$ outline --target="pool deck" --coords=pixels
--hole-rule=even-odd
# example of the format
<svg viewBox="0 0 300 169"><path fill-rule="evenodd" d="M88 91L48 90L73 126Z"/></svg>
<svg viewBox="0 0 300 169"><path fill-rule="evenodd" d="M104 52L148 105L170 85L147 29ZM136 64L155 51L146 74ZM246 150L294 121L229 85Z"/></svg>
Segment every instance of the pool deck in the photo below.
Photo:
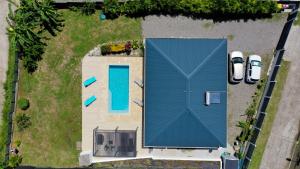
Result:
<svg viewBox="0 0 300 169"><path fill-rule="evenodd" d="M135 158L105 157L92 157L92 163L101 162L133 159L151 158L154 159L177 160L217 161L220 161L220 156L225 150L231 152L233 151L229 148L229 149L220 148L216 150L209 151L208 149L192 149L188 150L178 149L155 149L143 148L142 144L143 136L143 109L135 103L134 104L133 99L143 100L143 89L133 82L137 79L143 80L143 57L138 57L130 56L132 57L119 56L106 57L100 56L85 56L82 61L82 146L82 151L93 151L93 129L98 128L104 130L137 130L136 141L136 147L137 153ZM129 65L129 112L127 113L119 114L109 113L108 100L108 92L109 88L108 83L108 77L109 65ZM90 106L86 107L83 104L86 99L94 94L97 99ZM93 76L97 78L96 82L87 87L84 87L83 82Z"/></svg>
<svg viewBox="0 0 300 169"><path fill-rule="evenodd" d="M142 100L143 89L133 82L136 79L142 79L143 75L143 57L118 57L114 56L112 57L84 57L82 64L82 82L90 77L95 76L97 80L91 85L87 87L82 86L82 101L93 95L95 95L97 99L90 106L86 107L82 105L82 151L90 150L93 145L93 131L97 126L101 129L106 130L114 130L117 128L120 130L137 130L137 136L141 136L142 126L142 108L131 101L136 98ZM108 75L109 65L129 65L129 113L110 113L109 110L108 93L109 89L108 80ZM137 139L137 146L140 147L141 145L141 139Z"/></svg>

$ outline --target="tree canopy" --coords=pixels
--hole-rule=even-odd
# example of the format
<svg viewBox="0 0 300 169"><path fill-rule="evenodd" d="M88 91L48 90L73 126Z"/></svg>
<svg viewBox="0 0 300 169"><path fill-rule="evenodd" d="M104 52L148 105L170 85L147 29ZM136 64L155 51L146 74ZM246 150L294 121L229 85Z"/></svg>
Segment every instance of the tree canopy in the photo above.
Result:
<svg viewBox="0 0 300 169"><path fill-rule="evenodd" d="M44 52L44 48L46 45L45 41L44 32L48 32L53 36L55 36L57 31L59 31L63 26L63 21L60 14L57 11L52 4L52 0L20 0L20 5L14 4L17 10L13 11L11 2L9 5L10 10L7 18L10 28L8 29L10 34L16 43L16 44L23 60L24 67L30 72L33 72L37 67L37 61L41 60L41 56Z"/></svg>

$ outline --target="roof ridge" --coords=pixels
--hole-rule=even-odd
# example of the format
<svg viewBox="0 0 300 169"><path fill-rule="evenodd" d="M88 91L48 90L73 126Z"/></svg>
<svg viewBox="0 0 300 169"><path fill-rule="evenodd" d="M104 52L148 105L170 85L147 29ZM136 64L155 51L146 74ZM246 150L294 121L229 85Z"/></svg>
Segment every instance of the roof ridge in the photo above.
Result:
<svg viewBox="0 0 300 169"><path fill-rule="evenodd" d="M160 48L151 41L148 41L148 43L149 43L162 55L165 59L169 61L169 63L175 67L178 71L184 75L184 77L188 78L186 77L188 77L188 73L187 75L175 62L174 64L174 61L167 56Z"/></svg>
<svg viewBox="0 0 300 169"><path fill-rule="evenodd" d="M207 55L203 61L189 74L188 73L187 77L189 80L195 73L199 71L203 64L207 62L213 55L215 52L219 50L226 41L225 39L223 40L222 40L218 46L208 55Z"/></svg>
<svg viewBox="0 0 300 169"><path fill-rule="evenodd" d="M222 141L217 137L216 136L216 135L211 132L208 128L209 127L205 127L207 126L202 123L202 122L195 113L190 107L188 107L188 111L189 109L191 113L198 121L212 136L217 140L218 140L219 144L220 143L224 142Z"/></svg>

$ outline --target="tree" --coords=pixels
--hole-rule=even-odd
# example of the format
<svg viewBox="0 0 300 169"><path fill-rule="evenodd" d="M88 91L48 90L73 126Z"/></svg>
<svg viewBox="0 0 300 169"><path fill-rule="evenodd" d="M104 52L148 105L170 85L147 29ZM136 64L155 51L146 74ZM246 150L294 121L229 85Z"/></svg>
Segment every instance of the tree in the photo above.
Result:
<svg viewBox="0 0 300 169"><path fill-rule="evenodd" d="M55 36L55 32L61 30L59 29L63 26L61 16L57 11L52 4L54 2L51 0L21 0L20 4L22 8L21 13L22 15L30 13L31 17L31 22L33 22L37 25L39 25L41 30L46 30L53 36Z"/></svg>
<svg viewBox="0 0 300 169"><path fill-rule="evenodd" d="M20 6L14 4L17 9L14 12L12 9L12 3L9 4L9 13L7 19L7 21L10 27L8 31L11 36L16 43L17 49L20 54L24 66L28 72L34 72L37 68L37 61L41 60L44 49L46 45L44 41L47 40L42 36L45 31L49 33L53 36L55 36L57 31L60 31L63 26L63 20L60 18L61 16L57 11L52 4L52 0L20 0Z"/></svg>

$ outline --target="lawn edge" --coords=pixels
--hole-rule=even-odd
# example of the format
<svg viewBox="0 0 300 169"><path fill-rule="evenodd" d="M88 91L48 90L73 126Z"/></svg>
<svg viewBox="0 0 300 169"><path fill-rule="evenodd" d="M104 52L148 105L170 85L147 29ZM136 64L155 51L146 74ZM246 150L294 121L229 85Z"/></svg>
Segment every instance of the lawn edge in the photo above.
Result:
<svg viewBox="0 0 300 169"><path fill-rule="evenodd" d="M287 79L287 77L290 67L290 62L288 61L283 60L283 62L278 75L276 79L277 79L277 83L274 88L274 92L273 92L272 96L278 95L279 97L278 98L274 97L271 98L269 105L267 108L267 110L274 108L274 111L267 111L268 113L267 118L266 118L261 130L262 134L260 134L257 140L256 148L255 149L249 166L248 169L255 169L259 168L262 160L266 145L270 136L274 121L275 120L279 105L276 103L279 103L281 99L282 93L284 89L284 85ZM269 123L268 127L265 123ZM261 150L262 152L261 153L257 150ZM278 78L283 77L280 79Z"/></svg>

